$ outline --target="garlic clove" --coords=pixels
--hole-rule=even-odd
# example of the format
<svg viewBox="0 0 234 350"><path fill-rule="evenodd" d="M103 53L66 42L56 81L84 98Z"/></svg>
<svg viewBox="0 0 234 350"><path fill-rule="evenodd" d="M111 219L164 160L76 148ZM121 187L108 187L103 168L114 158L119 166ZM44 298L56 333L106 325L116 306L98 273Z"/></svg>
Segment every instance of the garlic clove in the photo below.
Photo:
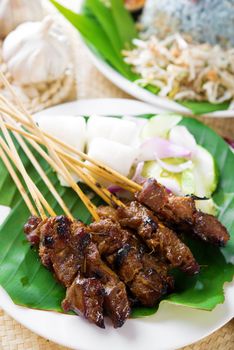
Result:
<svg viewBox="0 0 234 350"><path fill-rule="evenodd" d="M3 45L3 58L6 63L9 70L17 84L25 85L32 84L36 84L44 82L50 82L59 79L65 72L71 62L70 48L69 46L67 37L63 34L60 26L51 16L47 16L42 22L27 22L20 25L12 32L6 38Z"/></svg>

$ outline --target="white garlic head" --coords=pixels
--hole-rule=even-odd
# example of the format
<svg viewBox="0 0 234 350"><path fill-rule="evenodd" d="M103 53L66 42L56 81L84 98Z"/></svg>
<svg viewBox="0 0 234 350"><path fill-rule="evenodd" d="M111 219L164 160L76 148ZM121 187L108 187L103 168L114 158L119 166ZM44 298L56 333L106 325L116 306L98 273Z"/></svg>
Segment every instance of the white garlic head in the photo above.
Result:
<svg viewBox="0 0 234 350"><path fill-rule="evenodd" d="M7 65L9 71L17 84L23 85L34 84L45 82L50 82L59 79L65 72L71 61L68 39L62 32L60 25L55 22L53 18L48 16L41 22L27 22L19 26L12 32L6 38L3 45L3 58Z"/></svg>
<svg viewBox="0 0 234 350"><path fill-rule="evenodd" d="M44 15L42 6L40 0L0 0L0 38L2 39L18 26L20 24L27 21L38 21L42 19Z"/></svg>

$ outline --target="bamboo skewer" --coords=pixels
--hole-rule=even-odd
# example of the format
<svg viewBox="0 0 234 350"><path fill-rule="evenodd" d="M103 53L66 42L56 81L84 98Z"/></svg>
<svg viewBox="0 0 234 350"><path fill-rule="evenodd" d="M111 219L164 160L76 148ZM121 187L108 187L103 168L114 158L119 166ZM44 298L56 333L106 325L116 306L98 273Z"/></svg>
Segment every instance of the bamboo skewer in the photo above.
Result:
<svg viewBox="0 0 234 350"><path fill-rule="evenodd" d="M76 167L70 162L65 159L64 161L70 169L80 177L92 190L96 193L106 202L110 205L119 207L120 206L125 206L119 199L112 194L100 184L97 184L96 180L89 174L86 172L87 173L82 172L79 168Z"/></svg>
<svg viewBox="0 0 234 350"><path fill-rule="evenodd" d="M44 141L44 145L45 145L59 167L63 170L64 174L62 174L63 177L78 195L81 199L87 208L95 219L95 220L99 220L99 217L96 211L96 208L94 204L90 201L88 197L86 197L78 185L76 184L71 175L58 155L54 149L53 143L49 140L45 136L41 129L37 126L35 122L31 116L24 107L20 100L17 96L9 83L2 73L0 71L0 75L4 84L6 87L11 93L16 102L21 109L25 114L34 132L40 138Z"/></svg>
<svg viewBox="0 0 234 350"><path fill-rule="evenodd" d="M55 188L47 176L45 172L30 150L27 145L22 138L17 132L13 132L13 134L29 159L48 188L63 210L66 215L70 218L73 219L73 217L68 208Z"/></svg>
<svg viewBox="0 0 234 350"><path fill-rule="evenodd" d="M107 177L108 175L116 180L118 179L119 180L117 184L121 186L121 184L126 187L126 184L129 185L128 188L132 188L132 190L139 191L142 187L138 184L124 176L100 162L93 159L91 157L84 153L65 143L47 132L41 131L41 134L43 134L43 139L45 138L44 137L48 138L61 146L68 151L73 153L86 160L98 167L100 173L103 173L103 177ZM14 113L10 112L11 116L19 122L26 127L30 129L30 131L33 131L32 124L26 121L24 117L15 116ZM4 112L9 113L9 109L8 112L5 108ZM36 125L34 122L34 124L38 130L40 130ZM31 122L32 121L32 117L30 117ZM5 99L3 96L3 100Z"/></svg>
<svg viewBox="0 0 234 350"><path fill-rule="evenodd" d="M37 216L38 214L32 203L23 186L14 169L6 155L2 146L0 146L0 156L3 162L12 178L27 206L32 216Z"/></svg>
<svg viewBox="0 0 234 350"><path fill-rule="evenodd" d="M99 220L99 216L97 213L95 205L90 201L90 200L83 192L73 179L71 175L65 166L63 162L57 154L55 150L52 142L46 138L44 134L36 124L33 119L27 112L24 108L22 104L18 99L16 95L8 82L2 74L0 71L0 77L2 77L2 79L6 87L7 87L14 97L16 101L20 106L21 108L25 113L30 124L30 127L35 134L40 138L41 138L54 160L60 168L60 173L68 183L78 195L87 208L94 218L94 219L98 221ZM5 98L1 96L2 100L5 100ZM10 105L9 101L7 105ZM25 123L25 120L23 120L23 123ZM64 172L61 174L61 170Z"/></svg>
<svg viewBox="0 0 234 350"><path fill-rule="evenodd" d="M71 169L75 173L92 189L102 198L106 201L109 205L124 206L124 205L117 197L113 195L105 188L99 184L97 182L88 172L85 173L80 170L80 168L76 167L71 163L75 163L74 162L80 166L88 169L89 170L93 170L92 167L77 159L63 152L58 149L58 153L60 153L63 160ZM53 164L47 153L35 143L28 140L31 144L44 159L58 172L60 171L58 167L55 168L55 164ZM23 129L17 128L5 122L6 127L19 133L20 133L29 139L35 140L39 142L39 138L35 136L23 131ZM60 173L61 177L63 175Z"/></svg>
<svg viewBox="0 0 234 350"><path fill-rule="evenodd" d="M46 216L42 206L41 205L40 200L51 216L56 216L55 212L53 210L48 204L48 203L44 198L40 192L35 186L34 191L33 193L32 184L30 181L31 180L28 176L28 180L22 173L22 175L28 188L37 207L39 213L43 220L44 218L45 220ZM16 179L15 183L20 190L20 192L25 200L26 203L30 210L30 211L33 215L37 215L37 213L33 207L34 206L30 205L30 200L25 197L23 190L22 191L23 188L22 183L20 186L20 182ZM0 137L0 144L1 146L5 151L8 155L10 159L16 163L16 159L15 155L8 147L4 140ZM5 131L3 126L2 128L2 121L0 117L0 123L4 134ZM18 169L22 172L22 168L19 167L19 164L17 164ZM12 173L12 170L10 169L10 174L16 178ZM12 141L9 135L9 143ZM10 167L8 163L7 165L7 169L9 169ZM4 163L6 163L5 157L4 159ZM4 152L1 152L1 156L2 154ZM39 198L35 197L38 196ZM7 136L7 134L4 135ZM3 156L4 158L4 153Z"/></svg>
<svg viewBox="0 0 234 350"><path fill-rule="evenodd" d="M9 149L5 142L1 137L0 139L1 145L4 149L5 151L15 164L22 176L25 182L34 201L39 213L42 218L46 218L45 212L38 197L38 193L34 184L31 179L28 175L22 162L19 156L12 140L11 139L9 134L3 122L1 116L0 118L0 122L1 128L9 146Z"/></svg>
<svg viewBox="0 0 234 350"><path fill-rule="evenodd" d="M105 172L103 169L100 172L100 168L96 166L94 166L86 162L84 162L78 159L72 155L67 153L61 149L62 148L57 146L59 145L55 145L55 148L62 157L66 159L80 167L85 168L99 177L101 177L108 181L112 183L114 183L119 186L126 190L134 193L136 190L132 187L126 184L121 181L116 180L116 178L111 175L110 174ZM34 135L31 134L23 129L22 128L13 126L7 123L5 125L11 130L15 131L21 134L27 138L35 141L38 143L43 144L42 140L38 137ZM138 185L139 187L139 191L141 187Z"/></svg>
<svg viewBox="0 0 234 350"><path fill-rule="evenodd" d="M36 141L31 141L32 146L42 155L55 171L57 171L61 176L65 178L65 180L69 182L69 184L78 195L86 206L87 208L95 219L95 220L99 220L99 217L96 211L96 207L95 206L85 195L78 185L75 182L70 174L66 168L66 172L70 175L67 178L66 175L62 170L57 164L56 162L51 159L46 152L42 150L43 149L34 142Z"/></svg>
<svg viewBox="0 0 234 350"><path fill-rule="evenodd" d="M42 218L45 218L46 216L44 209L42 205L42 203L50 215L55 216L55 213L51 207L45 199L39 190L33 182L27 173L25 168L20 158L13 142L8 131L5 127L3 120L0 117L0 123L1 129L7 141L8 145L5 142L2 138L0 139L1 143L1 145L8 154L8 155L14 162L16 166L20 172L28 188Z"/></svg>
<svg viewBox="0 0 234 350"><path fill-rule="evenodd" d="M0 112L4 112L4 117L9 122L5 124L2 118L0 124L11 151L13 154L15 162L25 181L29 180L28 184L30 192L41 215L44 215L42 205L43 204L49 213L54 213L40 192L30 180L27 175L25 170L7 130L8 128L12 131L18 142L42 178L45 183L50 189L55 198L59 201L61 206L67 215L71 217L69 210L63 202L42 168L20 135L24 136L27 140L36 150L52 167L56 171L63 177L78 195L92 215L95 220L100 220L95 206L82 191L73 179L68 169L76 174L93 190L110 205L125 206L120 200L97 182L93 174L120 186L125 189L133 193L142 189L143 187L105 165L53 136L48 133L41 130L31 116L25 109L7 80L0 71L0 77L8 90L10 91L19 109L6 99L4 96L0 95ZM43 150L40 144L45 145L50 156ZM83 172L84 167L90 172ZM78 159L75 155L81 157L82 160Z"/></svg>
<svg viewBox="0 0 234 350"><path fill-rule="evenodd" d="M7 145L4 140L0 137L0 143L1 147L7 155L14 163L20 172L29 191L37 209L39 214L41 217L41 218L45 219L46 217L44 210L40 202L35 189L34 185L31 181L31 179L27 176L25 176L25 173L20 171L19 168L20 168L18 165L13 153L12 152Z"/></svg>
<svg viewBox="0 0 234 350"><path fill-rule="evenodd" d="M109 191L99 184L97 185L96 181L89 173L85 173L81 171L78 167L76 167L71 163L76 160L74 157L70 157L65 153L58 150L61 155L64 162L69 166L71 170L75 173L93 190L105 201L110 205L125 206L116 196L112 195ZM46 152L39 146L33 142L30 142L31 138L33 140L40 141L37 137L28 133L23 131L24 130L13 126L8 123L5 123L5 126L9 129L21 134L25 136L34 148L58 173L60 169L53 163ZM84 163L78 160L77 163L82 167ZM91 167L87 166L90 171ZM60 173L61 177L63 175ZM70 161L69 163L68 158Z"/></svg>

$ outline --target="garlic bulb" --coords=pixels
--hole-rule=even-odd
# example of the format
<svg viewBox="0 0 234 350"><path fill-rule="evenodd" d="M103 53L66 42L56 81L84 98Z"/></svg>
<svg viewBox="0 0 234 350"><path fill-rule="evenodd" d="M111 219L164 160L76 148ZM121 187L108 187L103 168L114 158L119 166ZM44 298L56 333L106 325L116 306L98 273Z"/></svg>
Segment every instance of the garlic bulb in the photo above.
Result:
<svg viewBox="0 0 234 350"><path fill-rule="evenodd" d="M27 21L35 21L43 19L43 9L40 0L0 0L0 38L2 39L18 26L20 24Z"/></svg>
<svg viewBox="0 0 234 350"><path fill-rule="evenodd" d="M43 82L50 82L58 79L63 75L71 60L69 47L67 38L61 31L60 25L54 22L53 18L48 16L41 22L27 22L18 26L15 30L8 35L3 44L3 58L7 65L8 69L13 77L17 84L25 85L30 84L35 84Z"/></svg>

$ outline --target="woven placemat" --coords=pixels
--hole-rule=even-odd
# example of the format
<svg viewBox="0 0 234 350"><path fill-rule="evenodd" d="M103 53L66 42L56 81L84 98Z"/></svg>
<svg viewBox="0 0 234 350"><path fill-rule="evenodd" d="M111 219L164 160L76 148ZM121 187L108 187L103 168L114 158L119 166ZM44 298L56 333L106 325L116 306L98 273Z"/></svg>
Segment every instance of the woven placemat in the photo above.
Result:
<svg viewBox="0 0 234 350"><path fill-rule="evenodd" d="M96 70L91 63L86 51L76 33L74 31L73 35L75 49L76 63L77 98L82 99L110 97L123 98L132 98L112 84ZM62 350L66 349L40 337L31 332L19 324L10 317L0 310L0 350ZM230 350L234 349L234 320L233 320L216 332L202 341L187 347L183 348L183 350ZM234 138L234 119L229 119L201 118L204 122L214 128L219 134ZM94 348L88 350L95 350L95 345Z"/></svg>

